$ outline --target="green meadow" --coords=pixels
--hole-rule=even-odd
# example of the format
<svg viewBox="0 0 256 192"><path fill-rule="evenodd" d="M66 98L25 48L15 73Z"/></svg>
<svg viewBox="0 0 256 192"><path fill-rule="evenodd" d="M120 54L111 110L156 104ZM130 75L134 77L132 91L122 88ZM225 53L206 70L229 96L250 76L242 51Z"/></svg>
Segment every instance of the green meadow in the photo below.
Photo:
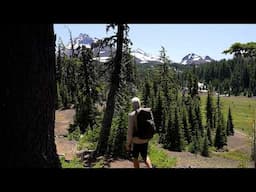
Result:
<svg viewBox="0 0 256 192"><path fill-rule="evenodd" d="M229 106L231 107L231 111L233 119L233 122L235 129L239 130L249 135L250 135L252 134L253 122L254 119L256 122L256 98L251 98L239 96L235 97L236 96L232 96L230 97L220 97L222 109L225 121L227 120L228 110ZM203 124L205 124L205 109L207 96L206 94L204 95L200 95L201 99L201 104L202 108L201 108L203 120ZM214 96L213 99L214 104L216 105L217 96Z"/></svg>

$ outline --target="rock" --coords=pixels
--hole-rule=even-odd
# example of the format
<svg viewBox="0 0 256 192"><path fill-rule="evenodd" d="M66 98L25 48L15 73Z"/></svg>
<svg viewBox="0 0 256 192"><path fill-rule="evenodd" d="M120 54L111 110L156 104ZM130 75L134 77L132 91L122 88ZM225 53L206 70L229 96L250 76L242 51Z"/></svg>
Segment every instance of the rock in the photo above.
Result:
<svg viewBox="0 0 256 192"><path fill-rule="evenodd" d="M86 154L88 155L83 156L83 160L88 160L90 158L90 154Z"/></svg>
<svg viewBox="0 0 256 192"><path fill-rule="evenodd" d="M99 160L103 160L104 158L104 156L100 156L95 159Z"/></svg>

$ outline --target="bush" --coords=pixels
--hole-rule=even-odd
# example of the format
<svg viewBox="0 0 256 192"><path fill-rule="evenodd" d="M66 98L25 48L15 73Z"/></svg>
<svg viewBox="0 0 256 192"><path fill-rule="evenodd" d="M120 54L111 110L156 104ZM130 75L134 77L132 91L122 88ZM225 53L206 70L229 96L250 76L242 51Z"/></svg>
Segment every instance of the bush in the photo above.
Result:
<svg viewBox="0 0 256 192"><path fill-rule="evenodd" d="M68 137L69 140L74 140L79 141L80 135L81 135L80 132L79 127L76 126L72 124L70 124L69 132Z"/></svg>
<svg viewBox="0 0 256 192"><path fill-rule="evenodd" d="M79 159L75 157L74 159L69 162L66 161L64 157L61 157L60 160L62 169L63 168L84 168L83 165L84 164L80 161L79 160Z"/></svg>
<svg viewBox="0 0 256 192"><path fill-rule="evenodd" d="M78 150L87 149L91 150L95 150L97 145L97 143L99 139L100 129L101 128L97 127L93 129L88 129L84 135L81 135L78 143Z"/></svg>

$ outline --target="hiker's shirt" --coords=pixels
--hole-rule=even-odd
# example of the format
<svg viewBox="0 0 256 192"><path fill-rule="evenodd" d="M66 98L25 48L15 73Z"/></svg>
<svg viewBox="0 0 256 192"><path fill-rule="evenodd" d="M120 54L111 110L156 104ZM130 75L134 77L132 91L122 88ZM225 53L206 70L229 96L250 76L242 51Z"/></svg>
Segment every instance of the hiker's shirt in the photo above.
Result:
<svg viewBox="0 0 256 192"><path fill-rule="evenodd" d="M136 116L135 115L135 111L134 111L130 113L129 112L128 119L128 124L127 139L127 143L130 144L134 143L137 144L143 144L148 142L150 140L146 139L141 139L138 137L133 137L133 133L135 130L136 129L135 126L136 121L135 120ZM150 110L150 108L140 108L138 111L142 110L140 109L146 110Z"/></svg>

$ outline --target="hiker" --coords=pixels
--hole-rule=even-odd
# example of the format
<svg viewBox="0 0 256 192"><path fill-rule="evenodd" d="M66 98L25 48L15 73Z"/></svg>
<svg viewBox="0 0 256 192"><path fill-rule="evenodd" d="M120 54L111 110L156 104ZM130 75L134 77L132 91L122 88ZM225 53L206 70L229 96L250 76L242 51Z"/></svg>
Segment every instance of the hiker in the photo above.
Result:
<svg viewBox="0 0 256 192"><path fill-rule="evenodd" d="M136 126L136 111L137 109L137 113L142 109L146 110L151 108L141 108L140 98L135 97L131 100L132 102L133 112L129 113L128 119L128 123L127 140L126 147L127 151L132 151L134 168L139 168L139 163L138 159L139 155L140 154L143 159L144 162L148 168L152 168L151 160L147 154L148 150L148 145L149 139L141 139L138 137L133 137Z"/></svg>

